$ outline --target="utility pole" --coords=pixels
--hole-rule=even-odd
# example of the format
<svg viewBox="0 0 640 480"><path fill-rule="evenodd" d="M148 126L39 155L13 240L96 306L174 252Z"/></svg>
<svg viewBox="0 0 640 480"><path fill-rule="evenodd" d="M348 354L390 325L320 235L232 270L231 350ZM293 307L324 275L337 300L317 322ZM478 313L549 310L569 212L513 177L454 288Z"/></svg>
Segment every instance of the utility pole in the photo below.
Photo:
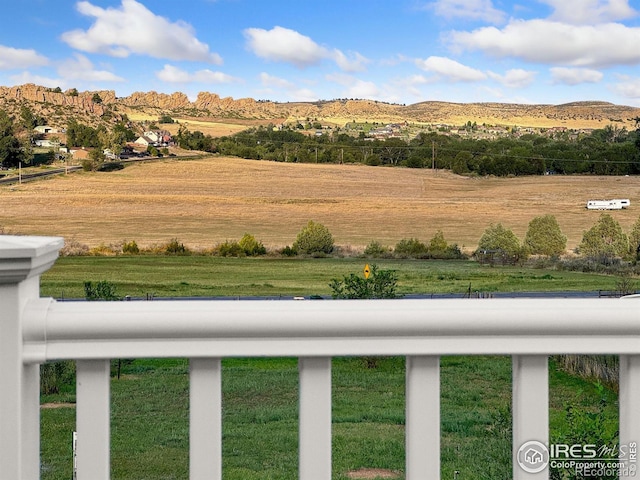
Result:
<svg viewBox="0 0 640 480"><path fill-rule="evenodd" d="M436 171L435 170L435 141L432 141L432 170Z"/></svg>

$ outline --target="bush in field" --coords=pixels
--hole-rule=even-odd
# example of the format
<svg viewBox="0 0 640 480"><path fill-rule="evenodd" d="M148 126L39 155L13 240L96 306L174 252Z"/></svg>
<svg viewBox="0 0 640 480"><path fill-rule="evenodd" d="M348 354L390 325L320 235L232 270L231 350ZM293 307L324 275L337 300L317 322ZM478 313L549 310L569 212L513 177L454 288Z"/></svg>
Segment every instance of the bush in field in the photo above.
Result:
<svg viewBox="0 0 640 480"><path fill-rule="evenodd" d="M640 216L634 224L629 235L629 252L636 260L640 260Z"/></svg>
<svg viewBox="0 0 640 480"><path fill-rule="evenodd" d="M188 249L184 245L184 244L180 242L175 238L167 243L164 247L164 253L171 255L185 255L190 253Z"/></svg>
<svg viewBox="0 0 640 480"><path fill-rule="evenodd" d="M388 247L384 247L383 245L376 241L371 241L366 247L364 251L364 255L368 257L378 258L387 256L392 252Z"/></svg>
<svg viewBox="0 0 640 480"><path fill-rule="evenodd" d="M217 246L216 249L217 254L224 257L236 257L245 256L243 249L237 241L225 241Z"/></svg>
<svg viewBox="0 0 640 480"><path fill-rule="evenodd" d="M266 254L266 249L263 244L259 241L252 235L245 233L238 243L240 247L247 256L255 256L262 255Z"/></svg>
<svg viewBox="0 0 640 480"><path fill-rule="evenodd" d="M278 253L284 256L291 257L295 256L298 254L297 250L293 247L287 245L287 246L278 251Z"/></svg>
<svg viewBox="0 0 640 480"><path fill-rule="evenodd" d="M74 239L65 239L64 247L60 250L60 256L78 256L87 255L91 249L86 245L81 243Z"/></svg>
<svg viewBox="0 0 640 480"><path fill-rule="evenodd" d="M215 251L218 255L226 257L234 257L257 256L266 254L266 249L262 243L255 239L253 235L247 233L238 241L226 241L216 246Z"/></svg>
<svg viewBox="0 0 640 480"><path fill-rule="evenodd" d="M558 256L565 252L567 239L562 232L554 215L545 215L534 218L530 221L523 245L527 248L528 252L535 255Z"/></svg>
<svg viewBox="0 0 640 480"><path fill-rule="evenodd" d="M54 362L42 364L40 367L40 388L41 394L46 395L56 394L60 393L60 388L64 385L73 385L75 382L75 362L71 361L60 361L58 362Z"/></svg>
<svg viewBox="0 0 640 480"><path fill-rule="evenodd" d="M428 250L431 252L435 252L439 251L443 252L447 250L448 245L441 230L438 230L434 236L429 243Z"/></svg>
<svg viewBox="0 0 640 480"><path fill-rule="evenodd" d="M330 286L332 290L332 298L337 299L382 299L397 298L401 296L397 292L397 274L392 270L379 270L376 264L370 266L370 274L368 278L352 274L345 276L342 280L332 279Z"/></svg>
<svg viewBox="0 0 640 480"><path fill-rule="evenodd" d="M405 257L422 258L428 255L428 248L425 244L421 242L416 238L404 238L399 241L396 245L394 249L394 254L401 257Z"/></svg>
<svg viewBox="0 0 640 480"><path fill-rule="evenodd" d="M527 256L522 248L518 239L511 229L506 228L500 223L495 225L491 225L486 229L481 238L476 252L476 256L481 257L489 256L490 263L494 263L497 261L501 263L514 263Z"/></svg>
<svg viewBox="0 0 640 480"><path fill-rule="evenodd" d="M620 225L611 215L603 213L597 223L589 230L584 233L582 241L579 246L579 251L582 256L607 258L614 257L623 257L628 251L628 240Z"/></svg>
<svg viewBox="0 0 640 480"><path fill-rule="evenodd" d="M127 242L126 241L123 243L122 250L123 253L126 254L136 255L140 253L140 249L134 239L133 241Z"/></svg>
<svg viewBox="0 0 640 480"><path fill-rule="evenodd" d="M309 254L315 254L319 253L328 254L332 252L334 248L334 240L328 228L321 224L310 221L298 234L296 240L293 245L293 249L300 253Z"/></svg>
<svg viewBox="0 0 640 480"><path fill-rule="evenodd" d="M122 299L117 295L115 286L112 282L106 281L100 281L94 284L92 281L84 281L85 298L89 301L95 301L99 300L104 301L117 301Z"/></svg>
<svg viewBox="0 0 640 480"><path fill-rule="evenodd" d="M465 258L465 256L460 249L457 244L448 244L442 231L438 230L434 236L430 241L428 247L428 254L429 258L438 259L460 259Z"/></svg>

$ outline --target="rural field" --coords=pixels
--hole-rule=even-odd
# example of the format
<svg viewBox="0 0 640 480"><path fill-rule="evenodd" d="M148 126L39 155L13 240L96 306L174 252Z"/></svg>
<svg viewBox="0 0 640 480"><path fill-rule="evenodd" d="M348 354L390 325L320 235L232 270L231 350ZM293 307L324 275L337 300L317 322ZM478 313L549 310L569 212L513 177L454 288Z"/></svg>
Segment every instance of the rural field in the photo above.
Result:
<svg viewBox="0 0 640 480"><path fill-rule="evenodd" d="M192 248L207 248L224 241L238 239L245 233L251 233L269 248L277 248L292 244L301 228L310 220L325 224L332 233L337 245L363 249L372 239L390 247L403 238L414 237L426 242L440 229L449 243L456 243L466 251L473 251L487 225L500 222L512 229L522 240L532 217L545 214L555 215L572 249L580 243L583 233L598 220L600 212L585 210L587 199L629 198L632 206L627 210L610 212L627 232L640 215L640 178L607 176L539 176L508 178L475 178L459 176L440 170L373 167L358 165L290 164L215 157L194 160L170 160L129 165L121 171L92 173L84 172L31 183L0 187L0 226L10 233L65 236L91 246L135 240L140 246L148 246L175 238Z"/></svg>

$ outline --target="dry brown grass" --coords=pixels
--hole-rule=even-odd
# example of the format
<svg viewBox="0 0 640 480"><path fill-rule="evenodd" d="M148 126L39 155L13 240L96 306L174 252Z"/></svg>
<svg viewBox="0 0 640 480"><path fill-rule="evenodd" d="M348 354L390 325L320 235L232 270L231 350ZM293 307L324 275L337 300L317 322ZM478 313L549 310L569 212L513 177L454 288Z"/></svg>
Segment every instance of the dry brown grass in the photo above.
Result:
<svg viewBox="0 0 640 480"><path fill-rule="evenodd" d="M217 157L204 160L163 162L131 165L120 171L109 173L80 173L12 187L0 186L0 225L13 233L59 235L93 246L131 240L145 246L176 238L192 247L209 247L225 240L239 239L244 233L251 233L270 247L290 245L302 227L311 219L327 225L338 244L363 247L373 239L391 247L402 238L415 237L427 242L440 228L448 241L473 250L488 224L500 222L512 229L522 240L532 217L545 214L555 214L571 249L580 242L584 231L596 222L601 213L585 210L585 202L591 198L631 198L631 209L611 212L627 232L640 214L640 177L548 176L513 178L466 178L442 171L342 165L288 164Z"/></svg>

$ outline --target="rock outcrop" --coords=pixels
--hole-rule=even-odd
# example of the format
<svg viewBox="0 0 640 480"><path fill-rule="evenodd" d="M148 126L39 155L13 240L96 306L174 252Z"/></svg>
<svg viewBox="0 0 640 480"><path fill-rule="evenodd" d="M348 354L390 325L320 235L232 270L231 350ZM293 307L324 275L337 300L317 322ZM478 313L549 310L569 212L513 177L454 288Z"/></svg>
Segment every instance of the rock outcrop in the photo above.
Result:
<svg viewBox="0 0 640 480"><path fill-rule="evenodd" d="M248 98L234 99L229 97L223 98L214 93L201 92L193 102L183 93L136 92L126 97L117 98L114 91L81 92L71 89L64 92L31 84L11 87L0 87L0 107L15 115L22 105L28 105L35 114L43 116L54 126L64 126L71 116L87 124L111 123L121 120L124 113L135 111L151 118L162 113L177 117L198 117L273 122L313 119L329 123L342 124L352 121L391 122L405 121L459 125L469 122L508 126L598 128L611 124L621 127L635 128L635 119L640 117L640 108L616 105L604 102L578 102L562 105L531 105L496 103L481 103L461 104L433 101L419 103L408 106L368 100L343 99L330 101L281 103Z"/></svg>

